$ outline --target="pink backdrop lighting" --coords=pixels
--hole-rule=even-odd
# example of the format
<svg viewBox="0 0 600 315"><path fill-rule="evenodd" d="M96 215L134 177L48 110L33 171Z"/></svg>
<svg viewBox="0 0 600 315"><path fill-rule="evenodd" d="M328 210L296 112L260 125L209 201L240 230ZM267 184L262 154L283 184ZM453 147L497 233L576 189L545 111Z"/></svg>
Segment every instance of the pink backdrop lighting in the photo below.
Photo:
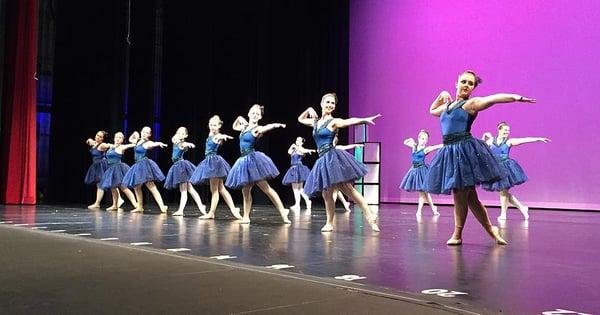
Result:
<svg viewBox="0 0 600 315"><path fill-rule="evenodd" d="M350 112L352 116L364 116L379 113L383 115L369 130L369 140L382 142L382 202L415 202L418 195L398 190L398 186L410 165L410 149L401 143L408 137L416 138L419 129L424 128L431 132L430 145L441 143L439 120L427 113L431 102L444 89L455 95L454 84L459 73L466 69L474 69L484 80L474 93L475 97L504 92L520 94L539 99L537 104L512 103L498 105L480 113L471 131L479 138L485 130L496 134L495 126L500 121L507 121L511 126L512 137L543 136L551 138L551 144L533 143L512 148L511 156L521 164L531 180L512 190L526 205L537 207L580 209L600 209L600 122L600 39L600 1L591 0L565 1L383 1L352 0L350 14ZM488 204L498 204L498 195L479 190L481 199ZM436 202L451 203L451 196L434 196ZM428 163L433 159L431 153L427 158Z"/></svg>

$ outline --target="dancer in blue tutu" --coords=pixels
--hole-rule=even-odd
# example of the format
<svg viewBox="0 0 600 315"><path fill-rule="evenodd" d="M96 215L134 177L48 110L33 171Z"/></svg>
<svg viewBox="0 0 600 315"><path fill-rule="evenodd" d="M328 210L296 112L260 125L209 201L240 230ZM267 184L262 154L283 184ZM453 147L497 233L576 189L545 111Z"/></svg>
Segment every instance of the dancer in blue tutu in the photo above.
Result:
<svg viewBox="0 0 600 315"><path fill-rule="evenodd" d="M214 219L216 210L219 200L219 195L221 195L235 218L242 219L239 208L235 207L231 196L225 187L223 183L231 168L229 164L218 154L218 148L226 141L234 137L220 133L220 129L223 123L218 115L215 115L209 119L209 134L206 140L205 149L205 158L197 167L190 180L192 184L209 183L211 192L211 201L210 208L208 213L200 217L200 219Z"/></svg>
<svg viewBox="0 0 600 315"><path fill-rule="evenodd" d="M365 118L352 118L346 119L334 118L332 114L337 103L337 97L335 93L328 93L323 96L321 102L322 113L320 118L315 110L311 106L297 118L300 123L313 128L313 134L318 150L319 156L306 181L304 187L306 195L313 196L321 192L324 199L327 215L327 221L320 231L327 232L333 231L333 222L335 211L333 195L336 189L353 199L362 209L373 231L379 231L377 217L370 209L365 198L353 187L354 180L363 176L368 172L365 165L357 161L348 152L334 148L333 141L338 129L365 123L374 124L374 120L381 115L377 115Z"/></svg>
<svg viewBox="0 0 600 315"><path fill-rule="evenodd" d="M207 207L203 204L199 195L193 187L191 183L191 177L196 168L192 163L183 158L184 153L190 148L195 148L194 144L184 140L189 136L186 127L179 127L172 139L173 146L172 155L173 164L170 168L167 175L164 186L167 189L174 189L179 188L181 194L179 207L177 211L172 214L174 216L184 216L184 209L187 202L188 191L196 203L201 213L205 216Z"/></svg>
<svg viewBox="0 0 600 315"><path fill-rule="evenodd" d="M108 166L105 155L108 146L104 145L104 140L108 133L104 131L98 131L95 135L95 139L87 138L86 143L90 148L90 153L92 157L92 162L85 176L84 181L87 184L96 186L96 199L94 203L88 206L89 209L100 209L100 203L104 195L104 190L101 188L100 183L102 177Z"/></svg>
<svg viewBox="0 0 600 315"><path fill-rule="evenodd" d="M288 186L292 185L293 195L294 193L295 204L289 208L292 210L300 210L301 195L305 202L307 211L311 209L312 203L308 195L305 194L303 185L310 171L310 169L302 163L302 158L307 154L311 154L317 151L310 149L305 149L303 146L305 139L301 137L297 137L295 143L292 144L288 150L288 153L291 157L291 166L286 173L281 183Z"/></svg>
<svg viewBox="0 0 600 315"><path fill-rule="evenodd" d="M145 185L150 191L162 212L166 213L168 207L164 204L159 191L154 182L157 181L162 181L166 178L157 164L146 156L147 150L157 147L163 148L168 146L164 143L160 142L155 142L150 140L151 132L151 128L146 126L141 131L141 137L137 138L138 133L133 133L129 139L131 143L135 143L134 151L135 155L135 163L124 176L123 180L123 184L129 188L134 190L138 205L132 212L138 212L142 213L144 211L143 202L142 185Z"/></svg>
<svg viewBox="0 0 600 315"><path fill-rule="evenodd" d="M120 190L127 196L134 208L137 208L137 203L134 194L123 183L123 177L130 168L129 166L121 161L124 151L135 146L135 144L123 144L124 140L124 135L121 131L114 134L114 144L107 144L109 148L106 153L108 168L104 173L100 185L102 189L111 191L113 204L105 210L110 211L121 210L119 203L120 196L118 191Z"/></svg>
<svg viewBox="0 0 600 315"><path fill-rule="evenodd" d="M469 208L490 236L494 238L497 244L506 245L506 241L500 236L498 228L491 224L486 209L480 201L474 185L496 182L507 175L506 168L502 165L483 141L473 138L470 132L471 126L479 112L499 103L523 102L536 103L535 99L528 98L515 94L497 94L484 97L471 97L472 91L481 83L481 79L472 71L466 71L459 75L456 85L456 100L453 100L449 93L445 91L441 92L430 106L430 114L440 117L444 146L438 151L430 166L428 180L426 186L428 192L438 194L453 194L454 203L455 229L453 234L447 242L448 245L462 245L462 232Z"/></svg>
<svg viewBox="0 0 600 315"><path fill-rule="evenodd" d="M434 204L431 195L426 192L425 185L428 175L429 167L425 162L425 156L430 153L442 147L442 144L431 146L427 146L427 142L429 138L429 133L425 130L420 130L418 136L418 144L413 138L409 138L404 141L404 144L412 149L412 168L407 172L402 181L400 187L402 189L409 192L417 191L419 194L418 206L416 216L421 216L421 212L425 202L428 202L432 210L434 215L439 215L437 208Z"/></svg>
<svg viewBox="0 0 600 315"><path fill-rule="evenodd" d="M497 156L508 171L508 176L497 182L481 184L483 188L488 191L499 191L500 197L501 213L497 220L506 220L509 203L518 208L526 220L529 218L528 212L529 208L521 203L514 195L509 192L509 189L515 186L526 182L528 179L525 173L519 164L514 160L509 157L510 150L513 146L517 146L522 144L536 142L542 142L546 143L550 141L548 138L538 137L514 138L509 139L510 127L506 122L500 122L497 126L498 134L495 139L489 132L483 134L483 139L490 148L493 153Z"/></svg>
<svg viewBox="0 0 600 315"><path fill-rule="evenodd" d="M279 171L268 156L261 152L255 151L254 147L257 139L261 137L266 133L276 128L285 128L285 124L273 123L263 126L258 125L259 120L262 118L264 107L256 104L250 108L248 114L249 122L239 115L234 122L233 129L240 132L240 145L241 157L235 162L228 175L225 186L235 189L242 189L244 200L244 213L241 224L250 224L250 215L252 203L251 189L255 184L267 195L279 212L285 224L291 223L288 217L289 210L284 207L279 196L275 190L270 187L267 180L275 177L279 175Z"/></svg>

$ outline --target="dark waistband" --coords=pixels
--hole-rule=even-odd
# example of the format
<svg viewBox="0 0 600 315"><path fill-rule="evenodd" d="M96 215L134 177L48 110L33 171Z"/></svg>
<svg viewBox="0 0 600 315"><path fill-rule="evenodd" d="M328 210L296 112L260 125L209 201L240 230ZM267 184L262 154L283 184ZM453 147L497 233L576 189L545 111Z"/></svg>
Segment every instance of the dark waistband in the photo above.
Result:
<svg viewBox="0 0 600 315"><path fill-rule="evenodd" d="M253 152L255 152L255 149L253 148L249 148L245 149L241 149L240 151L241 153L242 158L243 157Z"/></svg>
<svg viewBox="0 0 600 315"><path fill-rule="evenodd" d="M426 165L422 162L418 162L416 163L412 163L412 167L415 168L416 168Z"/></svg>
<svg viewBox="0 0 600 315"><path fill-rule="evenodd" d="M334 148L333 144L329 143L327 143L320 146L317 151L319 156L320 157L328 152L332 149Z"/></svg>
<svg viewBox="0 0 600 315"><path fill-rule="evenodd" d="M460 132L458 133L454 133L446 135L443 135L443 144L446 145L452 144L464 141L472 138L472 134L469 132Z"/></svg>
<svg viewBox="0 0 600 315"><path fill-rule="evenodd" d="M214 151L205 151L205 157L212 156L212 155L216 155L218 153Z"/></svg>
<svg viewBox="0 0 600 315"><path fill-rule="evenodd" d="M145 159L149 159L148 158L147 156L145 156L137 158L136 156L135 161L136 162L138 162Z"/></svg>
<svg viewBox="0 0 600 315"><path fill-rule="evenodd" d="M172 162L174 163L179 161L184 160L183 157L179 157L181 158L174 158L176 159L172 158Z"/></svg>

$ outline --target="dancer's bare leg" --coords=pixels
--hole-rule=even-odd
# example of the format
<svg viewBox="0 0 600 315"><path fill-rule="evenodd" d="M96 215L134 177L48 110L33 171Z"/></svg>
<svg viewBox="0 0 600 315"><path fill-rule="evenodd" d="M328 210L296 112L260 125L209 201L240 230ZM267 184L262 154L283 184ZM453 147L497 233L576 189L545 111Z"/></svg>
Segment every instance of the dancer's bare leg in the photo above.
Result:
<svg viewBox="0 0 600 315"><path fill-rule="evenodd" d="M378 232L380 231L377 220L377 217L370 208L368 204L366 199L354 188L350 182L344 182L346 183L337 184L336 187L343 193L350 198L362 209L365 216L373 231Z"/></svg>
<svg viewBox="0 0 600 315"><path fill-rule="evenodd" d="M250 184L248 185L247 185L242 188L243 200L243 204L244 212L243 217L240 223L243 224L249 224L250 222L250 215L252 203L252 197L251 192L253 185L254 184Z"/></svg>
<svg viewBox="0 0 600 315"><path fill-rule="evenodd" d="M335 211L335 206L334 195L337 192L332 188L328 188L330 189L322 190L322 194L325 204L327 219L326 224L322 227L321 232L329 232L333 231L333 223Z"/></svg>
<svg viewBox="0 0 600 315"><path fill-rule="evenodd" d="M506 190L502 190L499 192L500 198L501 213L499 217L496 219L501 220L506 220L507 216L507 212L509 200L509 195L508 190L504 189Z"/></svg>
<svg viewBox="0 0 600 315"><path fill-rule="evenodd" d="M196 190L194 188L192 184L188 182L187 185L187 189L189 193L192 197L201 213L204 215L206 214L206 207L202 202L200 197Z"/></svg>
<svg viewBox="0 0 600 315"><path fill-rule="evenodd" d="M137 202L137 206L134 210L130 211L133 213L138 212L142 212L144 211L143 204L143 196L142 189L141 185L138 185L134 187L134 190Z"/></svg>
<svg viewBox="0 0 600 315"><path fill-rule="evenodd" d="M183 216L184 214L184 209L187 203L187 198L188 193L187 192L188 188L187 183L181 183L179 184L180 196L180 201L178 210L171 215L176 216Z"/></svg>
<svg viewBox="0 0 600 315"><path fill-rule="evenodd" d="M425 193L427 202L428 202L431 208L434 215L439 215L438 208L436 205L434 205L431 194L427 193Z"/></svg>
<svg viewBox="0 0 600 315"><path fill-rule="evenodd" d="M235 205L230 194L224 185L223 180L224 179L218 178L217 180L218 182L219 192L226 204L230 209L231 213L233 214L236 219L242 219L242 217L240 214L240 209L237 207Z"/></svg>
<svg viewBox="0 0 600 315"><path fill-rule="evenodd" d="M494 238L497 244L502 245L507 245L507 242L500 236L499 231L497 227L492 225L489 219L487 211L483 204L479 201L477 193L474 187L469 187L466 189L467 193L467 202L469 207L476 218L492 238Z"/></svg>
<svg viewBox="0 0 600 315"><path fill-rule="evenodd" d="M94 203L88 206L88 209L96 209L100 208L100 204L102 199L104 195L104 189L103 191L100 187L100 183L95 184L97 188L96 193L96 199Z"/></svg>
<svg viewBox="0 0 600 315"><path fill-rule="evenodd" d="M528 212L529 208L521 203L514 195L509 192L508 193L509 197L508 201L513 205L518 208L526 220L528 220L529 217Z"/></svg>
<svg viewBox="0 0 600 315"><path fill-rule="evenodd" d="M422 209L424 205L426 197L424 192L419 192L418 206L416 214L416 216L421 216L422 212Z"/></svg>
<svg viewBox="0 0 600 315"><path fill-rule="evenodd" d="M145 183L146 187L149 189L155 200L159 206L161 212L166 213L168 208L163 202L162 198L154 182L150 181Z"/></svg>
<svg viewBox="0 0 600 315"><path fill-rule="evenodd" d="M119 189L124 193L134 208L137 208L137 202L135 197L132 191L125 186L124 185L120 185Z"/></svg>
<svg viewBox="0 0 600 315"><path fill-rule="evenodd" d="M343 206L346 211L347 212L351 212L350 205L350 204L344 197L344 196L341 191L336 189L335 193L333 194L334 200L334 207L335 205L335 200L339 199Z"/></svg>
<svg viewBox="0 0 600 315"><path fill-rule="evenodd" d="M295 202L290 208L292 210L300 210L300 183L293 183L291 184L292 188Z"/></svg>
<svg viewBox="0 0 600 315"><path fill-rule="evenodd" d="M447 241L447 245L458 245L462 244L462 231L464 227L466 220L468 212L467 197L467 190L453 190L454 208L455 229L451 238Z"/></svg>
<svg viewBox="0 0 600 315"><path fill-rule="evenodd" d="M203 215L198 218L202 219L214 219L217 205L218 205L219 199L219 187L218 178L210 178L209 180L211 195L211 201L209 211L208 213Z"/></svg>
<svg viewBox="0 0 600 315"><path fill-rule="evenodd" d="M110 207L106 208L106 211L116 211L118 208L118 202L119 198L118 189L115 187L111 189L112 204Z"/></svg>
<svg viewBox="0 0 600 315"><path fill-rule="evenodd" d="M300 194L304 200L306 204L306 208L307 210L311 210L312 206L312 203L309 196L304 192L303 183L299 183L300 193Z"/></svg>
<svg viewBox="0 0 600 315"><path fill-rule="evenodd" d="M255 184L267 195L281 215L282 219L286 224L290 224L292 222L288 218L289 210L284 207L279 196L275 190L269 185L267 181L261 180Z"/></svg>

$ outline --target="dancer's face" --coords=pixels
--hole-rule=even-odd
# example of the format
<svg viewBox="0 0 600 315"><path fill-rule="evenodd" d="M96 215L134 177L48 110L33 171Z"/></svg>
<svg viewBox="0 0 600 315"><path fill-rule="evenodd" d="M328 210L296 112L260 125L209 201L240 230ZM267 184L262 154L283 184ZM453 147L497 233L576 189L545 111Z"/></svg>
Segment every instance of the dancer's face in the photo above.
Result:
<svg viewBox="0 0 600 315"><path fill-rule="evenodd" d="M295 142L295 145L300 146L302 146L304 142L303 139L304 138L298 137L297 138Z"/></svg>
<svg viewBox="0 0 600 315"><path fill-rule="evenodd" d="M321 106L323 113L324 114L330 114L335 110L336 104L335 98L332 96L328 96L322 99Z"/></svg>
<svg viewBox="0 0 600 315"><path fill-rule="evenodd" d="M179 127L177 130L176 134L176 138L180 139L184 139L187 138L188 134L187 133L187 129L184 127Z"/></svg>
<svg viewBox="0 0 600 315"><path fill-rule="evenodd" d="M209 121L209 128L210 132L216 133L220 131L219 130L221 126L221 124L215 121Z"/></svg>
<svg viewBox="0 0 600 315"><path fill-rule="evenodd" d="M115 134L114 139L114 143L115 145L119 145L123 143L124 139L124 135L121 133L119 132Z"/></svg>
<svg viewBox="0 0 600 315"><path fill-rule="evenodd" d="M258 121L262 118L261 109L255 106L253 107L252 107L248 113L248 116L251 123L258 123Z"/></svg>
<svg viewBox="0 0 600 315"><path fill-rule="evenodd" d="M102 143L104 139L104 133L100 131L98 131L95 136L95 141L98 143Z"/></svg>
<svg viewBox="0 0 600 315"><path fill-rule="evenodd" d="M151 135L151 129L148 127L144 127L141 131L141 138L144 140L148 140Z"/></svg>
<svg viewBox="0 0 600 315"><path fill-rule="evenodd" d="M475 76L469 73L465 73L461 75L460 75L456 84L456 92L457 98L466 99L470 96L472 92L475 88Z"/></svg>
<svg viewBox="0 0 600 315"><path fill-rule="evenodd" d="M418 141L419 145L423 146L427 144L428 140L428 135L426 133L422 132L420 134L419 132Z"/></svg>
<svg viewBox="0 0 600 315"><path fill-rule="evenodd" d="M508 138L510 134L510 126L506 125L503 125L498 131L498 136L504 138Z"/></svg>

